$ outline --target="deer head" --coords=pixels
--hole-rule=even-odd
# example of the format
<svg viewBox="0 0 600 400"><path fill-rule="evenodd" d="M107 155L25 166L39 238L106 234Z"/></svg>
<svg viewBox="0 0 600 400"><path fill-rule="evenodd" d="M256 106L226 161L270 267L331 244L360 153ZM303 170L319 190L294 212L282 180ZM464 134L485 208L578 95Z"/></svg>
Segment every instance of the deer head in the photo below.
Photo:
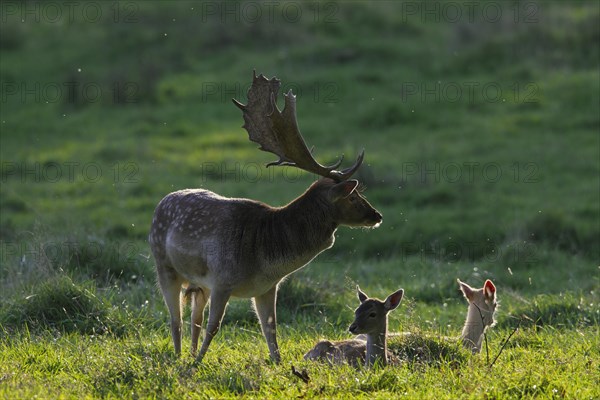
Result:
<svg viewBox="0 0 600 400"><path fill-rule="evenodd" d="M285 103L283 111L279 110L276 103L281 81L275 78L268 79L262 74L257 77L254 70L252 85L248 92L248 104L244 105L232 98L235 105L242 110L245 123L243 127L248 131L250 140L260 144L260 149L277 155L280 159L266 165L290 165L321 176L331 178L340 183L350 178L361 165L364 157L364 149L358 156L354 165L342 170L336 170L341 164L343 156L332 166L323 166L314 159L299 130L296 115L296 96L290 91L284 95Z"/></svg>
<svg viewBox="0 0 600 400"><path fill-rule="evenodd" d="M403 297L404 290L400 289L390 295L383 301L373 298L369 298L357 285L357 294L361 304L355 311L355 317L354 322L349 326L349 331L354 334L379 334L387 331L387 314L391 311L398 307Z"/></svg>
<svg viewBox="0 0 600 400"><path fill-rule="evenodd" d="M488 279L485 282L482 288L478 289L473 288L467 284L457 279L460 288L470 305L474 305L480 318L482 321L485 327L493 325L494 321L494 315L497 307L496 294L496 288L492 281Z"/></svg>

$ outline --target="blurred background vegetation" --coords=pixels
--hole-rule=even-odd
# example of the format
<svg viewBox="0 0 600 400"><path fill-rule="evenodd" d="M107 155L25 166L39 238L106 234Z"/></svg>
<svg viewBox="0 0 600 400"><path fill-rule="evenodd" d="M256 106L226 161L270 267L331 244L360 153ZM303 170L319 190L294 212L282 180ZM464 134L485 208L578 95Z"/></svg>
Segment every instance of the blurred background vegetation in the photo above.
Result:
<svg viewBox="0 0 600 400"><path fill-rule="evenodd" d="M367 159L356 177L367 186L366 195L385 217L381 228L371 231L338 229L335 246L289 282L279 302L283 319L316 306L344 324L350 316L346 304L354 304L352 288L356 282L382 296L401 285L433 321L460 320L435 308L441 303L464 307L455 283L456 276L475 285L490 277L509 300L505 311L537 308L518 301L527 296L570 293L566 303L578 310L580 296L594 299L584 318L597 318L600 250L599 7L596 1L465 2L323 1L239 2L143 1L3 2L0 30L1 131L0 218L2 308L6 328L27 320L65 329L64 318L37 314L41 304L55 303L77 323L79 315L97 315L97 325L87 320L75 330L118 331L119 310L132 304L162 315L149 324L166 322L146 239L154 207L167 192L188 187L203 187L227 196L248 197L281 206L300 194L316 177L287 168L264 168L274 157L247 140L239 110L231 104L231 97L244 101L254 71L282 79L284 89L298 93L298 122L317 159L327 164L343 153L348 163L364 147ZM227 320L254 320L246 304L230 307ZM71 309L53 291L84 299Z"/></svg>

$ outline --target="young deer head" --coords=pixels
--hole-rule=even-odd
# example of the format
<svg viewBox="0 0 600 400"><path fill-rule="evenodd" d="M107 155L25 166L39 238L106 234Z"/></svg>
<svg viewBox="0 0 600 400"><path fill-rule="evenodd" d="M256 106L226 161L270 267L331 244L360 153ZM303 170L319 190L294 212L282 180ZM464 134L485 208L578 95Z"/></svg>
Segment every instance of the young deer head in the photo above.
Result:
<svg viewBox="0 0 600 400"><path fill-rule="evenodd" d="M383 301L374 298L370 298L357 287L357 292L361 304L355 311L355 319L348 329L352 334L362 334L356 339L337 341L322 340L303 356L305 360L324 360L331 364L338 364L347 363L354 366L364 365L368 367L380 361L383 365L387 364L387 344L386 340L387 330L387 316L389 312L397 307L402 299L404 291L400 289L389 296ZM361 337L366 335L366 341Z"/></svg>
<svg viewBox="0 0 600 400"><path fill-rule="evenodd" d="M370 366L379 360L383 365L387 364L387 329L388 313L398 307L403 297L404 290L400 289L390 295L383 301L373 298L369 298L357 285L357 294L361 304L355 311L355 318L353 322L349 327L349 331L354 334L366 334L367 339L366 350L366 365Z"/></svg>
<svg viewBox="0 0 600 400"><path fill-rule="evenodd" d="M482 343L483 334L487 328L493 326L496 322L494 318L497 305L496 296L496 288L490 279L486 280L482 288L476 289L457 279L460 288L469 304L466 321L462 331L461 338L464 347L470 350L474 353L480 352Z"/></svg>
<svg viewBox="0 0 600 400"><path fill-rule="evenodd" d="M353 166L337 171L342 159L331 167L322 166L313 158L300 133L296 119L295 97L290 91L285 97L285 108L280 112L276 104L280 81L255 75L248 93L248 105L233 101L243 111L244 125L251 140L261 144L261 149L279 155L279 160L268 165L291 165L322 176L299 197L284 207L272 207L254 200L225 198L206 190L181 190L167 195L156 207L149 237L150 246L155 259L159 284L170 313L172 337L176 353L181 352L182 287L186 288L192 300L192 354L196 351L206 303L211 302L204 340L196 361L202 359L219 328L230 296L252 298L273 361L280 362L280 356L276 338L276 316L275 309L277 286L284 277L307 264L320 253L333 245L335 232L339 225L377 227L382 221L382 217L357 190L358 182L349 178L360 166L365 155L362 151Z"/></svg>

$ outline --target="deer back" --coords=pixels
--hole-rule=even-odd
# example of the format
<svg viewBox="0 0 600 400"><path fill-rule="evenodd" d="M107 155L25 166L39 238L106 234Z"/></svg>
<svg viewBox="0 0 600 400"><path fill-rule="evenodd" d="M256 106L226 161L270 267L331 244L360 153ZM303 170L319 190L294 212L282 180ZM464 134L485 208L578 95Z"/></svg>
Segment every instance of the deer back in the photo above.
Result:
<svg viewBox="0 0 600 400"><path fill-rule="evenodd" d="M348 340L336 341L323 340L319 342L308 352L304 356L304 360L320 361L329 363L330 365L337 364L342 364L346 363L356 367L365 364L366 354L366 342L358 339L352 339Z"/></svg>

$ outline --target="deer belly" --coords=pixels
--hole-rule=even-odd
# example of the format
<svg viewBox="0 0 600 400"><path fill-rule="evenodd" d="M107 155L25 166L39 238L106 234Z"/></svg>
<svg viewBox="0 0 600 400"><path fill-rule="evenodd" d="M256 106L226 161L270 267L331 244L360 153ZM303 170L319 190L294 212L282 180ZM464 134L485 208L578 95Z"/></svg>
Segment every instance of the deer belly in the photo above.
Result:
<svg viewBox="0 0 600 400"><path fill-rule="evenodd" d="M171 267L172 267L183 277L188 281L198 285L202 282L211 280L211 272L209 268L209 259L203 252L198 250L195 248L190 249L183 246L179 246L171 242L172 243L167 242L166 253ZM209 285L203 285L206 287Z"/></svg>
<svg viewBox="0 0 600 400"><path fill-rule="evenodd" d="M234 271L230 268L226 268L227 262L217 262L220 260L212 260L209 254L184 250L175 246L170 246L166 249L170 264L184 280L193 286L204 287L211 289L219 287L225 290L230 290L232 296L243 298L250 298L263 294L277 284L278 280L269 279L258 273L253 274L248 271Z"/></svg>
<svg viewBox="0 0 600 400"><path fill-rule="evenodd" d="M243 298L249 298L259 296L265 293L275 286L279 282L264 279L257 277L255 277L242 282L235 287L232 292L232 296Z"/></svg>

